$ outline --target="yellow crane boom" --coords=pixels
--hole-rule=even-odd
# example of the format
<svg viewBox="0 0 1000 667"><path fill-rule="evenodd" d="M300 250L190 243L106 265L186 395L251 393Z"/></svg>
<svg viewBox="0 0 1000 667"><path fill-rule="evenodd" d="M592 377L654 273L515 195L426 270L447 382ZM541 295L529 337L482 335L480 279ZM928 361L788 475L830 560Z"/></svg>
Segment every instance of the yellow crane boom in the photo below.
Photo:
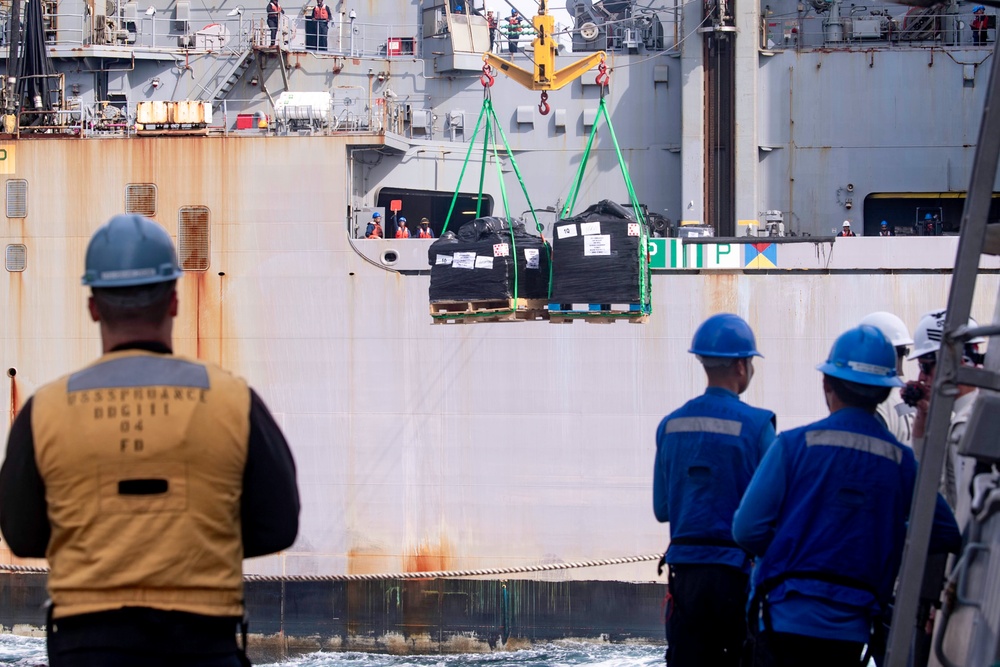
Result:
<svg viewBox="0 0 1000 667"><path fill-rule="evenodd" d="M539 13L532 18L532 24L536 34L533 44L534 54L534 71L528 71L490 52L484 53L484 60L490 65L524 87L533 90L547 91L560 89L581 76L605 58L605 53L601 51L593 53L559 70L555 68L557 45L554 35L554 17L547 12L547 0L539 0Z"/></svg>

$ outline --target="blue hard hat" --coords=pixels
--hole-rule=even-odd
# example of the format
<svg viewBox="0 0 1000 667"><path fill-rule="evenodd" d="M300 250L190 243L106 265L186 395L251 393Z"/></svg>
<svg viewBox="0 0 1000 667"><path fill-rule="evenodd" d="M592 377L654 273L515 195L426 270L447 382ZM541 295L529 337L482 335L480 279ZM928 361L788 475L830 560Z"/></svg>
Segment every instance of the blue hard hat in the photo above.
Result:
<svg viewBox="0 0 1000 667"><path fill-rule="evenodd" d="M754 356L763 356L757 349L754 335L748 323L735 314L723 313L714 315L701 324L695 332L689 352L701 356L709 357L742 358Z"/></svg>
<svg viewBox="0 0 1000 667"><path fill-rule="evenodd" d="M178 279L183 273L178 264L173 241L165 229L154 221L137 214L121 214L113 217L93 234L87 248L85 260L85 272L82 278L82 283L91 287L108 288L149 285Z"/></svg>
<svg viewBox="0 0 1000 667"><path fill-rule="evenodd" d="M402 216L400 216L399 221L401 223L406 223L406 218Z"/></svg>
<svg viewBox="0 0 1000 667"><path fill-rule="evenodd" d="M372 213L372 219L376 219L381 217L381 214L377 211Z"/></svg>
<svg viewBox="0 0 1000 667"><path fill-rule="evenodd" d="M932 219L932 215L930 213L926 213L928 214L925 214L925 220L929 220Z"/></svg>
<svg viewBox="0 0 1000 667"><path fill-rule="evenodd" d="M841 334L834 343L826 362L817 366L817 369L826 375L859 384L884 387L901 387L904 383L897 375L895 349L886 336L876 327L869 325L860 325Z"/></svg>
<svg viewBox="0 0 1000 667"><path fill-rule="evenodd" d="M887 227L887 221L883 220L880 224L881 227Z"/></svg>
<svg viewBox="0 0 1000 667"><path fill-rule="evenodd" d="M985 11L985 7L981 5L978 5L974 7L973 12Z"/></svg>
<svg viewBox="0 0 1000 667"><path fill-rule="evenodd" d="M511 13L512 16L518 14L518 10L512 8Z"/></svg>

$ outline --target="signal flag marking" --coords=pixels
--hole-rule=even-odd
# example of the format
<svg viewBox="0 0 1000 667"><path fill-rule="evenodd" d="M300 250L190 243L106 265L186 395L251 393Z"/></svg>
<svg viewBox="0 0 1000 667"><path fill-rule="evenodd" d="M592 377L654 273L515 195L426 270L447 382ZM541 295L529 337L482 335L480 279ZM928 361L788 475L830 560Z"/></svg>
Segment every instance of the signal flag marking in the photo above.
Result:
<svg viewBox="0 0 1000 667"><path fill-rule="evenodd" d="M754 243L745 245L745 251L744 264L745 268L758 269L766 269L777 268L777 245L772 243Z"/></svg>

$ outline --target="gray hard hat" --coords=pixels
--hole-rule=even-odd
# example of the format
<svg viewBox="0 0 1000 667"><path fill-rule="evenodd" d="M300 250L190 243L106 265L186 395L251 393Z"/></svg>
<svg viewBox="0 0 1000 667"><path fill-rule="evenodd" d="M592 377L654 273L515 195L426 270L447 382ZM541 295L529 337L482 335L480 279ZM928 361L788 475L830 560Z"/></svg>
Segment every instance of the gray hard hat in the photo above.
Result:
<svg viewBox="0 0 1000 667"><path fill-rule="evenodd" d="M121 214L113 217L93 234L86 251L85 268L82 284L97 288L110 288L149 285L177 280L183 273L178 264L173 241L165 229L154 221L137 214Z"/></svg>

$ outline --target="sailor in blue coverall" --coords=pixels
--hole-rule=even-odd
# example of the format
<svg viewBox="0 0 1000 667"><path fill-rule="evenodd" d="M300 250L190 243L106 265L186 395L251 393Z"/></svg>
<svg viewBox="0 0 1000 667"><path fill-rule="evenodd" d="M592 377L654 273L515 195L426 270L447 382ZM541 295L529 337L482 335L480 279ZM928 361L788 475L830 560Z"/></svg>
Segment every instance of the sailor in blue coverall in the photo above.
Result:
<svg viewBox="0 0 1000 667"><path fill-rule="evenodd" d="M670 523L671 542L663 560L669 565L669 587L671 599L666 615L667 663L672 667L737 666L746 634L745 610L749 575L749 558L732 539L731 528L734 513L753 474L775 436L773 412L743 404L737 396L746 390L753 376L753 356L760 356L750 325L734 314L718 314L705 321L694 334L691 350L704 366L708 381L707 391L664 418L658 427L653 489L654 512L659 521Z"/></svg>
<svg viewBox="0 0 1000 667"><path fill-rule="evenodd" d="M761 463L734 517L733 535L738 543L755 556L749 619L758 631L753 665L758 666L808 665L817 667L858 665L864 643L869 641L871 630L890 602L901 559L917 466L912 450L904 446L875 418L875 409L900 382L896 372L896 354L889 340L875 327L863 325L843 333L834 344L828 360L817 368L824 374L822 384L830 416L812 424L781 433ZM931 552L958 551L962 541L952 513L939 494L931 541Z"/></svg>

